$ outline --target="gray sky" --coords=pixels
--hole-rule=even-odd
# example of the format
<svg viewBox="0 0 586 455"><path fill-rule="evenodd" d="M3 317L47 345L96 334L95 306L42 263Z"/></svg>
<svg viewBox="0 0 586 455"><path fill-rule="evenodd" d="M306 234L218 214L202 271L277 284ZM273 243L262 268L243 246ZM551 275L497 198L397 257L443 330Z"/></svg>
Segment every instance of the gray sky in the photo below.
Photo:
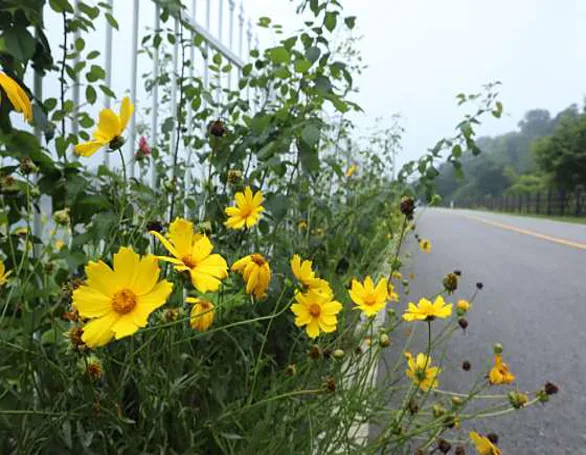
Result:
<svg viewBox="0 0 586 455"><path fill-rule="evenodd" d="M367 111L356 123L365 127L377 117L400 113L403 117L406 130L400 162L419 157L440 138L450 135L464 112L456 107L455 95L460 92L475 92L485 83L498 80L502 81L501 99L506 110L502 120L489 120L479 130L480 134L497 134L514 129L526 110L539 107L548 109L554 113L575 102L581 103L586 91L586 1L579 0L342 0L348 15L356 15L358 31L364 36L360 46L367 68L358 82L361 91L356 101ZM288 0L249 0L248 9L255 14L269 16L289 29L294 29L299 22L292 14L294 9Z"/></svg>
<svg viewBox="0 0 586 455"><path fill-rule="evenodd" d="M514 129L525 111L532 108L545 108L555 113L572 103L581 103L585 94L586 49L586 0L341 0L346 7L345 14L357 16L357 33L364 36L359 45L367 68L357 82L361 90L355 99L366 111L355 119L363 135L378 117L401 113L406 131L399 163L418 158L440 138L453 134L453 128L464 112L456 106L455 95L460 92L475 92L485 83L498 80L502 82L501 99L506 107L502 120L489 120L479 130L479 134L499 134ZM120 100L130 86L129 57L131 53L130 29L132 0L115 0L115 15L122 27L114 35L113 74L112 85ZM252 18L255 24L259 16L268 16L290 33L304 24L295 14L296 0L244 0L246 16ZM153 23L154 7L151 0L140 0L140 37L149 32L146 27ZM60 16L47 14L47 23L54 52L60 57L58 45L61 35ZM100 19L97 32L88 37L88 46L95 49L104 49L104 20ZM151 105L139 79L137 121L149 123L149 118L141 113L140 108ZM218 31L217 7L219 0L211 0L211 30L217 37ZM276 44L275 37L267 30L259 29L261 48ZM56 76L52 75L46 82L46 96L57 96ZM197 0L197 21L205 24L205 0ZM139 76L150 68L150 62L143 56L139 56ZM228 15L228 1L224 0L224 12ZM222 32L227 38L227 24Z"/></svg>

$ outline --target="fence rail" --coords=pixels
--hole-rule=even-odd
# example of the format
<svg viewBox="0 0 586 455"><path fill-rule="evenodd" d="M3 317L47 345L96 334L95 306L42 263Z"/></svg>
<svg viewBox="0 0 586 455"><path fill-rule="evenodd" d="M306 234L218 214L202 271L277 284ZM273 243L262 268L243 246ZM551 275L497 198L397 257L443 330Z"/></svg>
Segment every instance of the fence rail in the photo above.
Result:
<svg viewBox="0 0 586 455"><path fill-rule="evenodd" d="M586 209L585 205L586 193L583 189L577 189L573 191L551 189L546 191L531 193L512 194L494 197L487 196L481 199L466 199L455 201L454 206L458 208L483 209L493 211L526 214L532 214L554 216L563 216L586 217Z"/></svg>

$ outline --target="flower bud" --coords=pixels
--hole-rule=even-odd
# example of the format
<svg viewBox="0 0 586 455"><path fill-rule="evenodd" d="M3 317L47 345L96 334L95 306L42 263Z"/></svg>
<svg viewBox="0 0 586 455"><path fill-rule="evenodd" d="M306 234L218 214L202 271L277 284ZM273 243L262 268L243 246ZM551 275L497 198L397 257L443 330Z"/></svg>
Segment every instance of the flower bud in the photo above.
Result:
<svg viewBox="0 0 586 455"><path fill-rule="evenodd" d="M471 364L468 360L464 360L462 364L462 369L465 371L469 371L471 368Z"/></svg>
<svg viewBox="0 0 586 455"><path fill-rule="evenodd" d="M296 376L297 374L297 368L295 364L290 364L286 367L285 374L287 376Z"/></svg>
<svg viewBox="0 0 586 455"><path fill-rule="evenodd" d="M547 382L545 385L544 389L545 393L549 396L556 394L559 392L559 387L556 385L550 382Z"/></svg>
<svg viewBox="0 0 586 455"><path fill-rule="evenodd" d="M458 321L459 326L464 330L466 330L469 324L467 320L468 319L462 318L461 317Z"/></svg>
<svg viewBox="0 0 586 455"><path fill-rule="evenodd" d="M434 404L436 405L433 405L432 410L433 416L436 418L438 418L445 414L446 411L444 407L438 404Z"/></svg>
<svg viewBox="0 0 586 455"><path fill-rule="evenodd" d="M438 449L441 453L445 454L449 452L450 451L452 446L451 445L449 442L444 439L440 438L437 442L438 442Z"/></svg>
<svg viewBox="0 0 586 455"><path fill-rule="evenodd" d="M498 444L499 440L499 438L497 434L495 433L488 433L486 436L488 440L494 444Z"/></svg>
<svg viewBox="0 0 586 455"><path fill-rule="evenodd" d="M466 300L461 299L459 300L458 300L456 305L457 311L459 315L464 314L470 309L470 303Z"/></svg>
<svg viewBox="0 0 586 455"><path fill-rule="evenodd" d="M458 287L458 277L457 275L453 273L449 273L444 279L443 281L443 285L448 294L452 294Z"/></svg>
<svg viewBox="0 0 586 455"><path fill-rule="evenodd" d="M25 156L21 158L20 163L20 170L22 174L27 175L32 173L36 173L38 170L38 168L33 161L32 161L30 157L26 156Z"/></svg>
<svg viewBox="0 0 586 455"><path fill-rule="evenodd" d="M227 178L228 183L233 184L237 183L242 177L242 171L233 169L232 169L228 171Z"/></svg>
<svg viewBox="0 0 586 455"><path fill-rule="evenodd" d="M406 216L407 219L412 219L415 208L415 203L413 199L413 198L405 196L402 199L400 206L401 213Z"/></svg>
<svg viewBox="0 0 586 455"><path fill-rule="evenodd" d="M499 343L495 343L493 346L493 350L494 354L501 354L503 351L503 346Z"/></svg>
<svg viewBox="0 0 586 455"><path fill-rule="evenodd" d="M465 450L464 446L460 445L457 445L455 449L455 455L465 455Z"/></svg>
<svg viewBox="0 0 586 455"><path fill-rule="evenodd" d="M483 284L482 282L478 282L477 281L476 286L478 290L482 290L484 285Z"/></svg>
<svg viewBox="0 0 586 455"><path fill-rule="evenodd" d="M335 379L334 377L330 377L326 379L325 385L328 391L333 392L331 393L335 392L336 388L336 384Z"/></svg>
<svg viewBox="0 0 586 455"><path fill-rule="evenodd" d="M463 403L463 399L457 396L453 396L451 399L452 405L456 407L462 405Z"/></svg>
<svg viewBox="0 0 586 455"><path fill-rule="evenodd" d="M508 393L508 398L510 403L513 408L518 409L519 409L526 405L529 400L528 396L522 393L514 391L512 391Z"/></svg>
<svg viewBox="0 0 586 455"><path fill-rule="evenodd" d="M147 221L146 227L147 231L154 231L160 233L163 231L163 226L161 222L156 220L152 220L148 222Z"/></svg>
<svg viewBox="0 0 586 455"><path fill-rule="evenodd" d="M384 333L379 336L379 343L381 347L385 348L389 346L390 346L391 342L389 336L386 334Z"/></svg>
<svg viewBox="0 0 586 455"><path fill-rule="evenodd" d="M217 137L222 137L226 134L226 129L223 122L219 119L217 119L209 124L208 126L208 130L211 135Z"/></svg>
<svg viewBox="0 0 586 455"><path fill-rule="evenodd" d="M345 355L345 352L341 349L337 349L335 350L334 350L332 355L334 359L338 360L342 359Z"/></svg>
<svg viewBox="0 0 586 455"><path fill-rule="evenodd" d="M308 354L310 358L314 359L315 360L319 359L321 356L321 350L318 345L313 345L311 349Z"/></svg>
<svg viewBox="0 0 586 455"><path fill-rule="evenodd" d="M68 208L64 208L64 209L54 212L53 217L53 221L57 224L61 226L69 226L70 222L70 209Z"/></svg>
<svg viewBox="0 0 586 455"><path fill-rule="evenodd" d="M409 412L413 415L418 413L419 409L419 406L415 399L412 398L409 402L408 404L408 408Z"/></svg>

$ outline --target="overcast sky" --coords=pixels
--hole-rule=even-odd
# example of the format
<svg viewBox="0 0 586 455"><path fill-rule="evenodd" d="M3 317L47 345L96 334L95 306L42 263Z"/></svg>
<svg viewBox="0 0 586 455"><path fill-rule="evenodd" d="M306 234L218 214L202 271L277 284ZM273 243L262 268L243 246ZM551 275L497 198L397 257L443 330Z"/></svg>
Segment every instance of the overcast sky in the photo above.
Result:
<svg viewBox="0 0 586 455"><path fill-rule="evenodd" d="M357 121L364 127L378 117L401 113L406 130L400 162L419 157L439 139L452 133L463 112L456 107L455 95L460 92L475 92L486 82L499 80L503 83L501 97L505 107L503 119L489 121L479 129L481 134L496 134L512 130L526 111L532 108L545 108L554 113L573 103L581 103L586 92L586 0L341 0L348 15L356 15L358 32L364 36L359 46L368 67L358 82L360 90L357 101L365 110L365 115ZM247 0L248 9L255 15L268 15L292 31L300 23L289 0Z"/></svg>
<svg viewBox="0 0 586 455"><path fill-rule="evenodd" d="M401 113L406 131L399 163L418 158L440 138L451 135L464 112L456 107L455 95L460 92L475 92L485 83L498 80L502 82L501 99L506 107L502 120L490 120L480 128L480 134L497 134L515 129L524 112L532 108L547 108L554 114L572 103L581 103L586 92L586 0L339 0L346 6L345 15L357 15L357 33L363 37L358 46L368 67L357 81L361 91L355 99L366 111L355 119L363 135L376 117ZM115 0L114 14L121 26L114 36L113 75L112 85L119 98L130 88L129 57L131 53L130 29L133 3L129 0ZM286 32L291 32L303 26L303 19L295 16L295 6L299 0L244 0L245 12L256 24L258 17L266 16L283 25ZM154 17L154 6L151 0L140 0L140 37L150 32ZM54 51L60 59L61 18L55 14L48 14L47 20ZM150 122L141 109L151 104L139 79L137 121ZM91 48L103 49L105 21L101 18L96 31L89 40ZM218 0L211 0L210 29L218 36ZM273 46L279 38L264 29L259 29L261 47ZM197 0L197 19L200 24L205 24L205 0ZM150 69L151 62L144 56L139 56L139 76ZM46 83L46 95L56 95L56 75ZM236 16L235 51L237 51L238 21ZM228 16L228 1L224 0L224 12ZM227 37L227 22L223 29L224 41Z"/></svg>

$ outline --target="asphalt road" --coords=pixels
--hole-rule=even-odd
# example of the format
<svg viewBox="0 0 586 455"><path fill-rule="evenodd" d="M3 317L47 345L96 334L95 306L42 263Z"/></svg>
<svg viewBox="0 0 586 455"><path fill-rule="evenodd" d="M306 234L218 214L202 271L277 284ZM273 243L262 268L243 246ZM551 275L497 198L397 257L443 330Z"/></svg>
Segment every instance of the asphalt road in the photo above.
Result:
<svg viewBox="0 0 586 455"><path fill-rule="evenodd" d="M500 436L499 445L505 454L586 454L586 226L559 222L474 211L439 209L425 209L417 220L417 233L432 242L432 251L429 255L419 251L414 241L408 247L412 253L410 266L416 274L407 301L438 293L443 278L449 271L462 270L462 276L459 289L452 300L468 297L474 290L476 281L485 284L468 316L469 326L466 332L458 331L451 340L449 353L440 380L441 388L464 392L480 371L487 370L491 361L493 343L500 342L504 347L504 357L517 379L516 383L521 391L535 390L550 380L560 386L560 393L544 406L540 404L505 416L478 420L468 427L484 433L495 432ZM472 371L467 373L460 368L463 360L472 362ZM508 390L512 388L499 387L495 390Z"/></svg>

